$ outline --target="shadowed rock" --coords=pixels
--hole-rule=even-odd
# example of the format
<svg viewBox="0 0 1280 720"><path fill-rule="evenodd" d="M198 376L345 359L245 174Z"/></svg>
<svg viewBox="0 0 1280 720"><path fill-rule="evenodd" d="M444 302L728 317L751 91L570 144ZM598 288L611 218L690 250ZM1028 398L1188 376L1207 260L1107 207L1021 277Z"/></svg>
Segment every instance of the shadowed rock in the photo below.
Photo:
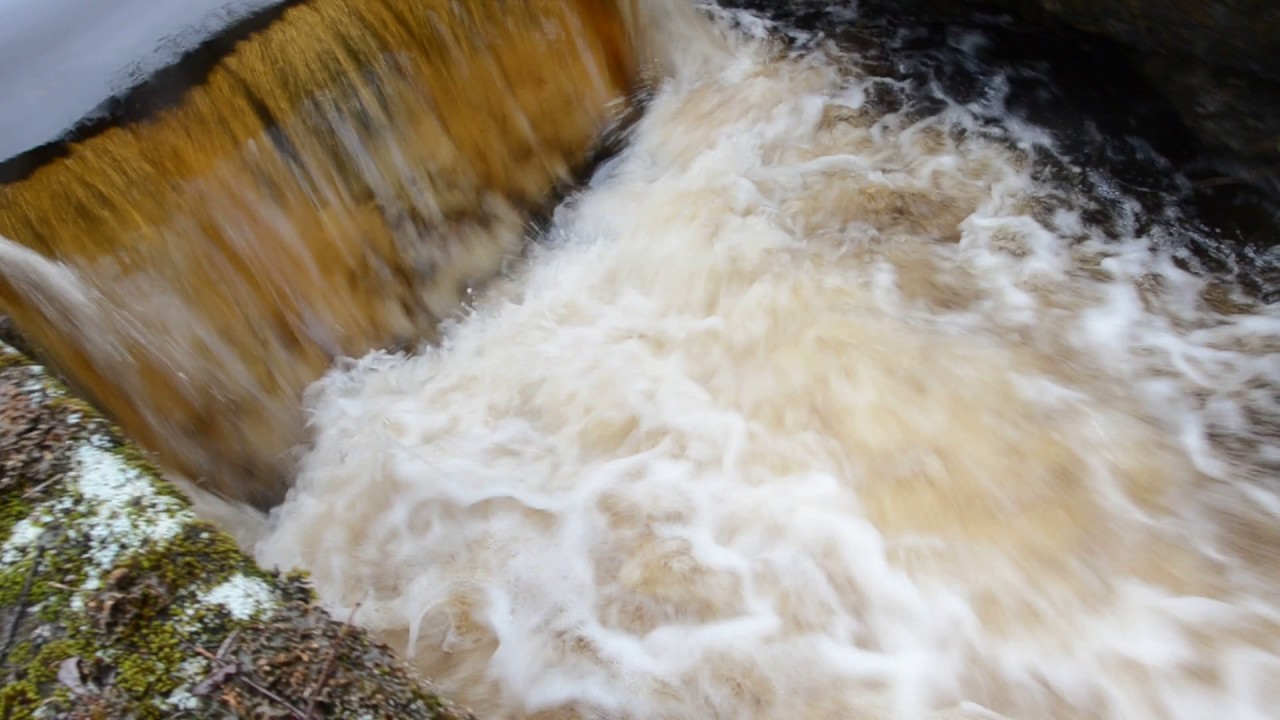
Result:
<svg viewBox="0 0 1280 720"><path fill-rule="evenodd" d="M1258 0L1166 0L1160 3L1141 0L996 0L999 4L1019 10L1025 17L1042 20L1049 17L1086 31L1104 35L1141 51L1140 69L1173 102L1189 126L1211 145L1266 163L1280 161L1280 4Z"/></svg>

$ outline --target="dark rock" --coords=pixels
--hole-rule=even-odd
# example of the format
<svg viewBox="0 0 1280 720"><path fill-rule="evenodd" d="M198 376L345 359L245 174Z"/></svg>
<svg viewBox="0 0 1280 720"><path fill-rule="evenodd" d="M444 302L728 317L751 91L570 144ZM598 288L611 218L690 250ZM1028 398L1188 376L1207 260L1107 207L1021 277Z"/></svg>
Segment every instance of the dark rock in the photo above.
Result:
<svg viewBox="0 0 1280 720"><path fill-rule="evenodd" d="M999 0L1002 4L1044 11L1071 25L1087 31L1106 35L1132 46L1156 53L1166 53L1226 68L1235 68L1255 76L1280 81L1280 5L1271 0Z"/></svg>
<svg viewBox="0 0 1280 720"><path fill-rule="evenodd" d="M1053 20L1116 40L1136 50L1138 69L1170 100L1188 126L1208 145L1252 162L1251 172L1275 176L1280 158L1280 3L1266 0L994 0L998 4L1017 12L1023 20L1044 24Z"/></svg>

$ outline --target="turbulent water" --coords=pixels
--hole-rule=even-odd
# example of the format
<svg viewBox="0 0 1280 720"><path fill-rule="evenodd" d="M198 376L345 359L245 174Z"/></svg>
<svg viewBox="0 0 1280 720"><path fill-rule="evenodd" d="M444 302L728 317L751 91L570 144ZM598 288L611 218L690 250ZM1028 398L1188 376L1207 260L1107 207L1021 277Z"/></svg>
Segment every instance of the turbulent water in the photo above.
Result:
<svg viewBox="0 0 1280 720"><path fill-rule="evenodd" d="M692 59L657 91L625 150L559 211L529 261L448 330L446 342L413 355L374 354L337 369L311 390L314 440L294 490L256 549L261 563L308 568L323 601L403 650L447 692L486 718L1270 718L1280 709L1280 310L1228 274L1197 271L1191 248L1208 241L1172 205L1155 213L1102 170L1081 166L1051 133L1007 108L1009 82L997 73L978 96L963 102L869 62L866 49L776 27L755 13L707 9L727 48L685 47ZM827 18L849 27L857 18L847 8Z"/></svg>

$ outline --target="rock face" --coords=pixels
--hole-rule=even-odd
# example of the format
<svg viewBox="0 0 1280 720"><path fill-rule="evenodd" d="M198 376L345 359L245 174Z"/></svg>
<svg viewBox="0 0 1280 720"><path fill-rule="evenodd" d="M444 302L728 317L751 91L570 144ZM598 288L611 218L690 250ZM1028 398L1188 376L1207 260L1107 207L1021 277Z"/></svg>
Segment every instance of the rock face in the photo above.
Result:
<svg viewBox="0 0 1280 720"><path fill-rule="evenodd" d="M384 717L459 720L472 716L435 696L405 664L349 623L335 621L313 605L303 578L266 573L238 551L233 540L193 516L184 497L160 481L143 458L108 423L10 345L0 341L0 718L321 717Z"/></svg>
<svg viewBox="0 0 1280 720"><path fill-rule="evenodd" d="M1101 34L1139 50L1139 68L1172 102L1188 125L1213 146L1268 163L1280 159L1280 3L1267 0L997 0L998 4L1018 10L1026 17L1051 17L1088 32Z"/></svg>
<svg viewBox="0 0 1280 720"><path fill-rule="evenodd" d="M1064 21L1087 31L1105 34L1128 44L1151 51L1178 54L1280 80L1280 5L1269 0L1129 0L1029 0Z"/></svg>
<svg viewBox="0 0 1280 720"><path fill-rule="evenodd" d="M1140 68L1177 108L1183 119L1202 139L1214 146L1270 164L1280 161L1280 83L1244 70L1213 65L1200 59L1171 54L1149 57ZM1269 165L1267 169L1274 175L1280 169Z"/></svg>

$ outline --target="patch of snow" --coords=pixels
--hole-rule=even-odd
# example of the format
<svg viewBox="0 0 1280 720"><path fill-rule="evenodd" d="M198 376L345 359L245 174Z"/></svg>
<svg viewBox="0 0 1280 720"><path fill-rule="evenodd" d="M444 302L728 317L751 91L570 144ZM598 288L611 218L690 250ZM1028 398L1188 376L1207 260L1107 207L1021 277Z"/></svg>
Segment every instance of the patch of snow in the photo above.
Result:
<svg viewBox="0 0 1280 720"><path fill-rule="evenodd" d="M152 544L165 542L178 535L183 524L194 519L193 515L174 499L159 495L146 475L117 456L92 445L84 443L75 453L78 464L76 483L80 495L91 505L92 514L81 522L90 542L89 557L92 564L104 568L112 566L122 553Z"/></svg>
<svg viewBox="0 0 1280 720"><path fill-rule="evenodd" d="M165 705L174 710L197 710L200 706L200 700L183 688L179 688L171 693L165 701Z"/></svg>
<svg viewBox="0 0 1280 720"><path fill-rule="evenodd" d="M209 664L202 659L194 658L182 663L178 670L180 676L187 679L187 685L180 687L172 692L164 699L163 704L172 710L194 710L200 708L200 699L192 694L191 688L198 683L209 671Z"/></svg>
<svg viewBox="0 0 1280 720"><path fill-rule="evenodd" d="M202 599L206 603L222 605L237 620L248 620L260 612L264 606L275 604L275 597L270 587L262 580L237 574L207 592Z"/></svg>
<svg viewBox="0 0 1280 720"><path fill-rule="evenodd" d="M0 563L8 565L18 562L39 539L49 518L42 513L38 518L24 518L15 524L8 539L0 549Z"/></svg>

